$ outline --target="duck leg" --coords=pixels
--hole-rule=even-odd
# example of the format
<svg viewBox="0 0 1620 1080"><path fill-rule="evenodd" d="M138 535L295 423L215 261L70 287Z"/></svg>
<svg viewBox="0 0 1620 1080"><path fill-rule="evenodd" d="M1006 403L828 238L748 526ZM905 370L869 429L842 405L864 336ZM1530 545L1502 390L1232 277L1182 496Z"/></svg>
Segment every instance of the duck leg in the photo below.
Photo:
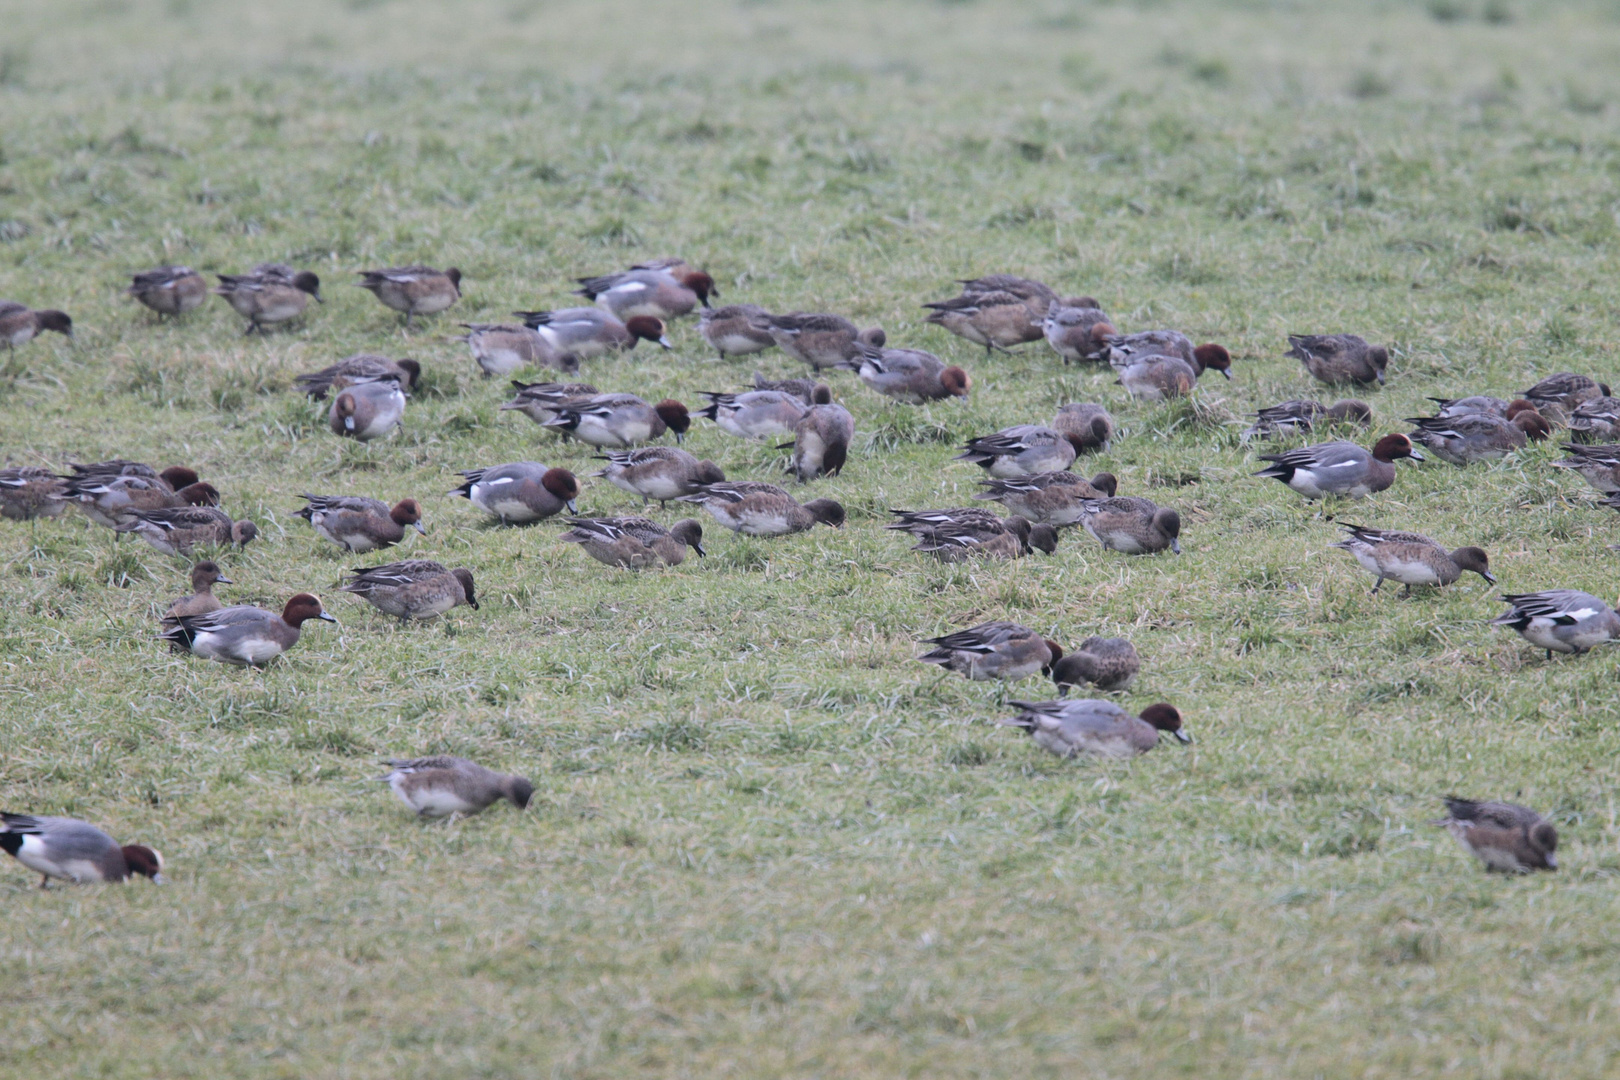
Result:
<svg viewBox="0 0 1620 1080"><path fill-rule="evenodd" d="M1377 579L1375 585L1371 591L1375 595L1379 590L1385 579L1381 574Z"/></svg>

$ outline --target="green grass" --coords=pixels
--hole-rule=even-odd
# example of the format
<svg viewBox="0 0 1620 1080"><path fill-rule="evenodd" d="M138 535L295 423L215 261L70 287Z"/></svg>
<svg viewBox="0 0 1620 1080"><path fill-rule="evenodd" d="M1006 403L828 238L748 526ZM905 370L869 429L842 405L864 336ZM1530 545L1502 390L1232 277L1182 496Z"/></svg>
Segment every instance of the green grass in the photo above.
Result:
<svg viewBox="0 0 1620 1080"><path fill-rule="evenodd" d="M76 815L165 852L174 886L39 891L17 865L0 872L0 1074L122 1077L1611 1076L1616 1072L1616 656L1549 662L1487 620L1501 609L1478 579L1402 601L1329 547L1337 530L1257 468L1229 420L1287 397L1329 395L1283 355L1285 333L1354 330L1394 346L1390 386L1371 395L1380 430L1425 411L1424 395L1514 391L1563 368L1615 376L1617 12L1601 3L720 3L18 3L0 5L0 296L71 311L79 331L0 358L0 445L11 463L128 457L197 466L263 539L225 562L232 600L276 605L301 588L325 595L339 616L262 674L167 655L153 640L155 612L184 588L184 566L72 518L0 530L0 805ZM660 575L615 573L556 541L557 529L493 530L449 491L457 469L531 457L589 472L588 457L509 412L449 334L455 322L566 302L570 278L671 252L709 268L727 300L841 312L969 368L976 391L965 407L900 408L837 376L863 436L843 477L809 486L850 506L850 525L769 543L711 534L709 558ZM946 461L960 437L1045 417L1069 398L1108 402L1125 432L1099 466L1183 514L1183 557L1115 557L1071 532L1056 556L1004 566L930 566L879 528L887 507L961 504L977 476ZM990 618L1021 618L1068 644L1094 632L1128 634L1146 659L1129 703L1175 702L1197 741L1123 765L1057 762L994 721L996 692L913 664L916 638ZM1401 466L1395 488L1342 516L1486 547L1507 591L1571 585L1614 597L1614 521L1542 445L1494 467ZM1201 387L1196 403L1139 408L1102 372L1061 367L1042 347L996 360L921 321L954 278L1006 269L1098 296L1126 329L1168 325L1232 347L1237 379ZM291 517L308 490L424 499L430 533L405 549L473 569L485 607L407 630L333 592L346 559ZM169 260L226 273L272 257L318 270L329 298L299 327L257 341L220 302L163 325L118 294L130 271ZM363 448L333 438L290 378L358 350L419 357L429 373L398 437ZM377 755L459 752L534 778L536 802L452 825L419 825L376 783ZM1556 876L1487 878L1430 821L1443 793L1517 798L1552 815L1564 837ZM585 370L603 388L685 398L745 382L753 362L717 363L686 322L671 356L647 350ZM355 268L420 260L464 269L464 303L411 337L348 276ZM699 424L688 444L738 478L772 478L782 457ZM591 513L632 509L599 480L581 498Z"/></svg>

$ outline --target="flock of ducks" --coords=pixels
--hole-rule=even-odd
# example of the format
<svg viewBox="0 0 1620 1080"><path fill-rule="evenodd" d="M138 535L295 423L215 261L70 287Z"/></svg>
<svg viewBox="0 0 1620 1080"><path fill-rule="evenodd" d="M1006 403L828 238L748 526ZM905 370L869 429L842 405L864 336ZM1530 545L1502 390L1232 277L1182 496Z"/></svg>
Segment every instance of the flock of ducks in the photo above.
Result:
<svg viewBox="0 0 1620 1080"><path fill-rule="evenodd" d="M720 296L711 276L676 257L577 281L589 306L514 313L518 323L463 323L462 341L486 377L507 377L526 367L550 369L548 380L512 383L514 397L499 407L601 452L597 477L643 501L701 508L715 524L747 537L778 537L847 521L844 505L829 497L801 501L774 482L728 479L720 466L674 445L647 445L670 435L678 445L698 418L741 440L788 439L786 470L801 484L842 473L856 426L823 377L850 371L872 392L908 405L965 399L973 390L971 374L922 349L890 347L885 331L822 312L773 313L753 304L711 305ZM1051 417L969 439L956 459L982 469L980 500L1002 504L1006 517L981 506L892 511L918 553L944 562L1020 558L1055 552L1063 530L1078 525L1104 549L1135 557L1181 551L1181 519L1176 509L1120 492L1119 477L1071 471L1079 456L1108 449L1119 428L1101 403L1070 402ZM1620 509L1620 443L1620 401L1592 377L1561 372L1508 401L1486 396L1435 400L1437 411L1371 443L1333 440L1260 455L1267 476L1309 499L1362 498L1391 488L1401 460L1424 461L1423 449L1456 466L1494 460L1564 428L1572 439L1564 462ZM1053 681L1055 700L1011 702L1018 715L1001 720L1053 755L1131 758L1156 748L1163 734L1187 744L1182 712L1162 701L1133 714L1107 698L1068 699L1075 686L1113 694L1133 685L1142 660L1128 639L1089 637L1070 650L1026 625L998 620L924 640L932 648L917 659L971 679L1005 685L1040 675ZM1132 399L1152 403L1190 394L1207 371L1233 378L1229 350L1164 328L1123 334L1092 297L1063 298L1042 282L999 273L959 282L960 295L927 305L929 321L993 353L1044 340L1064 363L1108 364ZM163 468L121 459L54 470L30 465L0 470L0 513L12 520L52 519L74 505L91 521L180 557L244 548L258 528L219 509L220 490L184 465ZM602 564L634 570L680 565L690 552L705 556L703 523L687 517L667 526L644 516L578 517L579 479L570 470L530 461L467 468L453 491L502 525L529 525L569 512L561 539ZM696 312L700 336L724 360L776 349L808 366L808 377L771 380L756 372L751 388L706 392L705 408L558 380L593 359L651 343L669 350L668 323ZM309 620L336 621L313 593L294 594L279 612L220 603L212 587L230 583L212 557L191 566L192 593L168 605L158 636L175 650L233 665L263 666L295 645ZM218 294L259 334L303 315L322 285L314 272L264 263L241 275L220 275L214 289L191 267L167 266L134 275L128 294L162 317L181 317ZM0 846L43 877L75 881L162 880L162 857L144 845L120 846L95 827L73 819L7 814L0 818ZM298 389L326 407L333 435L369 442L397 430L422 372L419 362L362 353L296 379ZM421 817L473 814L504 798L525 808L534 785L455 757L389 760L384 782ZM1340 547L1381 584L1445 588L1470 571L1495 584L1486 551L1470 545L1450 550L1421 534L1346 525ZM404 624L478 605L472 573L420 558L354 569L340 588ZM1556 869L1556 828L1523 806L1449 798L1443 826L1492 870ZM1620 640L1620 612L1584 591L1553 589L1502 596L1510 610L1494 620L1552 656ZM425 528L420 501L306 493L299 514L319 536L354 555L386 550ZM419 265L360 272L359 284L410 325L461 300L462 273ZM1327 385L1384 384L1390 352L1353 334L1289 337L1289 354ZM1293 400L1259 410L1244 441L1369 428L1373 409L1356 400ZM13 349L50 330L72 336L70 316L0 300L0 340Z"/></svg>

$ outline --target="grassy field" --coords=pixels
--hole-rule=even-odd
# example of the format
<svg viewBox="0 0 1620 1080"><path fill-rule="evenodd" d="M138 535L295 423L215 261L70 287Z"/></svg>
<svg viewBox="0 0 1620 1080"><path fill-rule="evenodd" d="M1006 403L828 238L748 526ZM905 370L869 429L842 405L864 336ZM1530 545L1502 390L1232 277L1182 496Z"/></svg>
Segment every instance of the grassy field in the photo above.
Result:
<svg viewBox="0 0 1620 1080"><path fill-rule="evenodd" d="M124 457L196 466L263 538L225 563L229 600L275 605L310 588L338 613L262 674L166 654L152 638L160 605L185 591L185 566L76 518L0 529L0 807L83 817L165 853L174 885L38 890L21 866L0 863L0 1075L111 1077L1608 1077L1619 1071L1615 654L1552 661L1486 621L1502 609L1477 577L1437 594L1375 596L1318 511L1267 479L1234 423L1260 404L1330 394L1284 355L1286 333L1354 330L1393 346L1374 435L1426 410L1426 394L1512 393L1559 369L1616 376L1620 8L1510 0L1178 3L567 2L0 0L0 296L71 312L79 331L0 356L0 447L9 464ZM531 458L589 473L595 463L511 412L450 334L456 321L566 303L571 278L674 252L710 270L727 300L842 313L969 368L977 385L966 406L892 407L845 374L833 380L861 433L845 475L809 487L850 507L849 526L766 543L709 532L709 556L666 573L615 573L556 541L556 526L494 530L450 491L458 469ZM1066 399L1107 402L1125 433L1095 465L1183 515L1182 557L1124 558L1070 531L1054 558L941 568L880 529L888 508L961 505L978 471L945 462L963 437L1048 417ZM1196 740L1123 765L1057 761L995 724L996 691L914 663L915 639L991 618L1023 619L1068 645L1094 632L1129 635L1146 661L1128 704L1176 703ZM1400 465L1397 486L1343 516L1487 548L1505 592L1569 586L1615 597L1615 520L1543 444L1493 466ZM994 360L920 319L960 276L1015 271L1098 297L1126 330L1173 326L1232 348L1236 378L1164 407L1132 406L1108 373L1062 367L1043 346ZM405 549L474 571L484 609L405 630L333 590L347 558L292 517L303 491L422 498L430 534ZM165 325L119 294L130 271L170 261L227 273L270 258L317 270L328 298L300 327L252 339L222 302ZM396 438L366 447L336 439L291 378L359 350L421 358L427 375ZM536 802L449 825L420 825L377 783L376 757L457 752L534 778ZM1430 822L1444 794L1516 798L1554 816L1563 836L1558 874L1490 878ZM687 321L675 349L586 365L597 386L686 399L746 382L756 363L715 361ZM418 260L464 269L464 302L408 337L350 272ZM697 423L687 445L737 478L774 479L784 457ZM632 511L616 488L588 481L583 510Z"/></svg>

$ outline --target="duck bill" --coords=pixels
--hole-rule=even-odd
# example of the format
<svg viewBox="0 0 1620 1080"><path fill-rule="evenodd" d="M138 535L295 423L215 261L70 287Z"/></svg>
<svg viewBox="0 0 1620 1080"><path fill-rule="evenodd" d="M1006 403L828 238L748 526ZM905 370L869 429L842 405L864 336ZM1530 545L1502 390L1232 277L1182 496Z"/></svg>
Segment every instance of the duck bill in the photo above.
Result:
<svg viewBox="0 0 1620 1080"><path fill-rule="evenodd" d="M578 514L577 502L573 499L569 499L565 501L566 508L573 514Z"/></svg>
<svg viewBox="0 0 1620 1080"><path fill-rule="evenodd" d="M1176 740L1185 745L1190 744L1194 741L1191 736L1183 730L1177 729L1172 733Z"/></svg>
<svg viewBox="0 0 1620 1080"><path fill-rule="evenodd" d="M1180 547L1178 538L1173 538L1170 546L1173 553L1179 556L1183 553Z"/></svg>
<svg viewBox="0 0 1620 1080"><path fill-rule="evenodd" d="M418 533L423 536L427 535L425 527L420 521L413 523L413 526Z"/></svg>
<svg viewBox="0 0 1620 1080"><path fill-rule="evenodd" d="M1222 375L1229 381L1232 379L1232 375L1230 369L1222 368L1224 369L1220 369Z"/></svg>
<svg viewBox="0 0 1620 1080"><path fill-rule="evenodd" d="M1493 574L1486 572L1481 575L1487 582L1493 586L1497 585L1497 578Z"/></svg>
<svg viewBox="0 0 1620 1080"><path fill-rule="evenodd" d="M657 342L664 350L669 351L673 349L673 346L666 335L658 337Z"/></svg>
<svg viewBox="0 0 1620 1080"><path fill-rule="evenodd" d="M233 580L225 577L219 577L215 579L215 584L235 584Z"/></svg>
<svg viewBox="0 0 1620 1080"><path fill-rule="evenodd" d="M1408 455L1411 460L1421 462L1426 461L1426 457L1415 447L1413 447Z"/></svg>
<svg viewBox="0 0 1620 1080"><path fill-rule="evenodd" d="M699 557L706 557L706 551L701 544L694 544L693 548Z"/></svg>
<svg viewBox="0 0 1620 1080"><path fill-rule="evenodd" d="M1382 386L1386 383L1386 373L1382 370L1376 371L1376 380L1379 385Z"/></svg>
<svg viewBox="0 0 1620 1080"><path fill-rule="evenodd" d="M1556 856L1550 852L1545 855L1545 864L1548 870L1558 870L1558 865Z"/></svg>
<svg viewBox="0 0 1620 1080"><path fill-rule="evenodd" d="M152 884L161 886L168 885L170 881L163 873L159 872L151 877ZM1552 860L1549 855L1549 862Z"/></svg>
<svg viewBox="0 0 1620 1080"><path fill-rule="evenodd" d="M321 620L331 622L335 624L339 621L332 615L325 611L321 611L318 616Z"/></svg>

